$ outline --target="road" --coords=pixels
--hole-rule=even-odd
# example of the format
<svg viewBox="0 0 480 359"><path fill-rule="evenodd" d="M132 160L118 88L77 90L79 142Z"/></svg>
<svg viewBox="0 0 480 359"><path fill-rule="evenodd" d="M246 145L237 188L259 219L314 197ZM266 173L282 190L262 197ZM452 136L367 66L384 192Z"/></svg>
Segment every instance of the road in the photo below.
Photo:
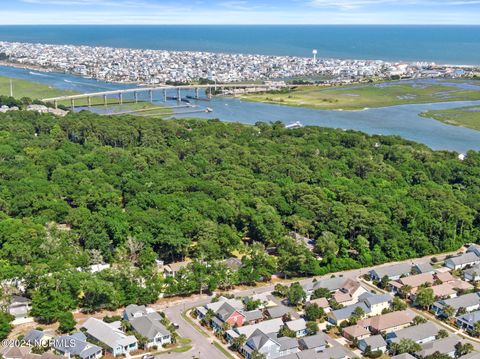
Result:
<svg viewBox="0 0 480 359"><path fill-rule="evenodd" d="M207 337L200 333L186 321L182 318L182 313L189 309L204 305L210 302L212 296L204 295L198 295L193 297L178 299L172 302L159 303L151 307L157 310L163 310L171 321L180 325L178 332L180 336L188 338L192 340L192 349L186 353L174 353L161 355L158 359L165 358L181 359L197 357L211 359L224 359L227 357L212 344L212 339ZM384 267L393 264L391 262L376 266L329 274L321 277L315 277L317 280L329 278L333 275L340 276L347 278L356 278L368 273L371 269ZM249 296L255 294L269 292L273 291L275 284L267 284L267 285L255 287L245 290L236 289L228 292L240 297ZM444 254L427 256L420 258L406 260L398 263L404 263L419 264L429 262L432 257L436 257L440 260L444 259L447 255L455 254L461 250ZM306 279L298 280L282 281L283 284L290 282L297 281L302 285L312 282L314 278L308 278ZM478 351L478 343L473 343Z"/></svg>

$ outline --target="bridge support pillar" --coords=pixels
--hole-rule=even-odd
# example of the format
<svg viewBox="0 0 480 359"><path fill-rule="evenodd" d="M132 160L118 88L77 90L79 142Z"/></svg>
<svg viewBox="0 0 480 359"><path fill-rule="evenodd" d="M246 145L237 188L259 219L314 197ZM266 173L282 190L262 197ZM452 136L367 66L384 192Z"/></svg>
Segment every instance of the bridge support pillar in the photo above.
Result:
<svg viewBox="0 0 480 359"><path fill-rule="evenodd" d="M71 109L74 110L75 106L75 100L73 99L71 99Z"/></svg>
<svg viewBox="0 0 480 359"><path fill-rule="evenodd" d="M118 94L119 104L123 104L123 95L121 92Z"/></svg>
<svg viewBox="0 0 480 359"><path fill-rule="evenodd" d="M136 92L134 92L134 99L135 103L138 103L138 93Z"/></svg>
<svg viewBox="0 0 480 359"><path fill-rule="evenodd" d="M181 102L181 92L180 88L177 88L177 101L180 102Z"/></svg>
<svg viewBox="0 0 480 359"><path fill-rule="evenodd" d="M149 90L149 92L150 102L153 103L153 90Z"/></svg>
<svg viewBox="0 0 480 359"><path fill-rule="evenodd" d="M89 96L88 95L87 100L88 107L91 107L91 97Z"/></svg>
<svg viewBox="0 0 480 359"><path fill-rule="evenodd" d="M167 102L167 90L163 90L163 102Z"/></svg>
<svg viewBox="0 0 480 359"><path fill-rule="evenodd" d="M197 99L198 101L199 97L199 88L195 88L195 99Z"/></svg>
<svg viewBox="0 0 480 359"><path fill-rule="evenodd" d="M54 100L54 106L56 110L58 108L58 104L57 100Z"/></svg>
<svg viewBox="0 0 480 359"><path fill-rule="evenodd" d="M104 102L104 106L108 106L106 105L108 104L107 95L104 95L103 98Z"/></svg>
<svg viewBox="0 0 480 359"><path fill-rule="evenodd" d="M208 88L208 92L207 96L210 100L212 97L212 88L210 88L212 87Z"/></svg>

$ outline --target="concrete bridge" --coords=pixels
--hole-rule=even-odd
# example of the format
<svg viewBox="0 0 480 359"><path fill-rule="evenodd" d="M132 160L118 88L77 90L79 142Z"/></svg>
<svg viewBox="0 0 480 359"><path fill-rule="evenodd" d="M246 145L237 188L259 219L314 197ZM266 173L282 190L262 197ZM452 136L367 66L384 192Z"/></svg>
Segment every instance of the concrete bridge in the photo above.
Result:
<svg viewBox="0 0 480 359"><path fill-rule="evenodd" d="M108 98L116 96L118 97L118 103L123 104L123 96L127 94L133 94L134 101L138 103L138 95L141 93L147 93L151 102L153 102L153 95L155 91L161 91L163 101L167 102L167 91L176 91L178 101L181 101L181 94L182 90L195 92L195 100L200 98L199 94L200 90L204 90L209 99L212 97L212 89L216 91L219 87L222 91L228 89L232 89L235 91L238 89L251 90L251 92L265 91L284 88L296 87L299 85L275 84L209 84L205 85L192 85L170 86L141 87L128 89L97 92L73 95L68 95L42 99L43 102L53 102L56 108L59 102L70 101L72 109L75 107L75 100L87 99L87 105L92 106L91 98L96 97L103 97L104 106L108 104Z"/></svg>

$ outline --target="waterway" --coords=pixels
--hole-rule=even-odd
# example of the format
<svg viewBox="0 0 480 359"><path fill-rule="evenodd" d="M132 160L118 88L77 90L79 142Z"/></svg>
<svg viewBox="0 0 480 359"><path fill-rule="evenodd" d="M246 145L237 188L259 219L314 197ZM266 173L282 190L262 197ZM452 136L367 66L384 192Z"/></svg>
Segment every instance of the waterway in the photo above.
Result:
<svg viewBox="0 0 480 359"><path fill-rule="evenodd" d="M237 98L229 98L217 97L209 101L198 101L190 100L192 104L202 108L209 107L214 111L210 113L181 114L176 112L175 117L217 118L226 121L253 124L259 121L269 122L280 121L287 124L299 121L305 125L357 130L370 134L397 135L407 139L426 144L433 149L440 150L450 150L464 153L469 150L480 150L480 131L448 125L432 119L420 117L419 113L427 110L451 108L474 105L480 105L480 101L451 102L395 106L382 108L368 109L361 111L328 111L242 101ZM0 76L13 77L43 83L53 87L65 90L71 90L84 93L113 89L133 88L133 85L114 84L83 78L61 73L40 73L28 70L8 67L0 67ZM162 103L160 91L156 96L154 102ZM456 84L455 86L475 86L465 82L465 85ZM168 101L167 105L175 105L177 101ZM105 111L97 107L96 111ZM177 109L179 113L186 109Z"/></svg>

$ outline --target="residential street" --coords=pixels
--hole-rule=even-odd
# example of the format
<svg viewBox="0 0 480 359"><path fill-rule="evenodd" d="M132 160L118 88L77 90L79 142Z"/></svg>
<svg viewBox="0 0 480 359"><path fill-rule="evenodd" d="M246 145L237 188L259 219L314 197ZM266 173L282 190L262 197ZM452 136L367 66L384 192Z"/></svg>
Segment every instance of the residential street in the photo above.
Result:
<svg viewBox="0 0 480 359"><path fill-rule="evenodd" d="M192 340L192 349L185 353L174 353L161 355L162 358L191 358L196 357L212 359L224 359L225 355L218 350L212 343L212 339L207 337L200 333L186 321L182 318L182 313L191 308L204 305L210 301L211 297L206 295L200 296L198 295L193 297L180 299L174 302L166 303L159 303L153 307L158 310L164 310L168 318L173 322L177 323L180 327L178 331L181 336ZM318 280L328 278L334 275L339 276L343 275L346 278L357 278L367 273L372 269L390 265L393 263L387 263L377 266L330 274L320 277L314 277ZM274 284L268 284L268 285L256 287L245 290L234 290L228 292L240 297L259 293L270 292L274 290ZM429 262L432 257L436 257L440 260L447 256L458 252L456 252L414 259L405 260L403 263L419 264ZM298 280L302 285L313 281L313 278ZM480 350L479 342L471 341L477 350ZM297 280L288 280L290 282ZM380 289L374 288L378 291Z"/></svg>

